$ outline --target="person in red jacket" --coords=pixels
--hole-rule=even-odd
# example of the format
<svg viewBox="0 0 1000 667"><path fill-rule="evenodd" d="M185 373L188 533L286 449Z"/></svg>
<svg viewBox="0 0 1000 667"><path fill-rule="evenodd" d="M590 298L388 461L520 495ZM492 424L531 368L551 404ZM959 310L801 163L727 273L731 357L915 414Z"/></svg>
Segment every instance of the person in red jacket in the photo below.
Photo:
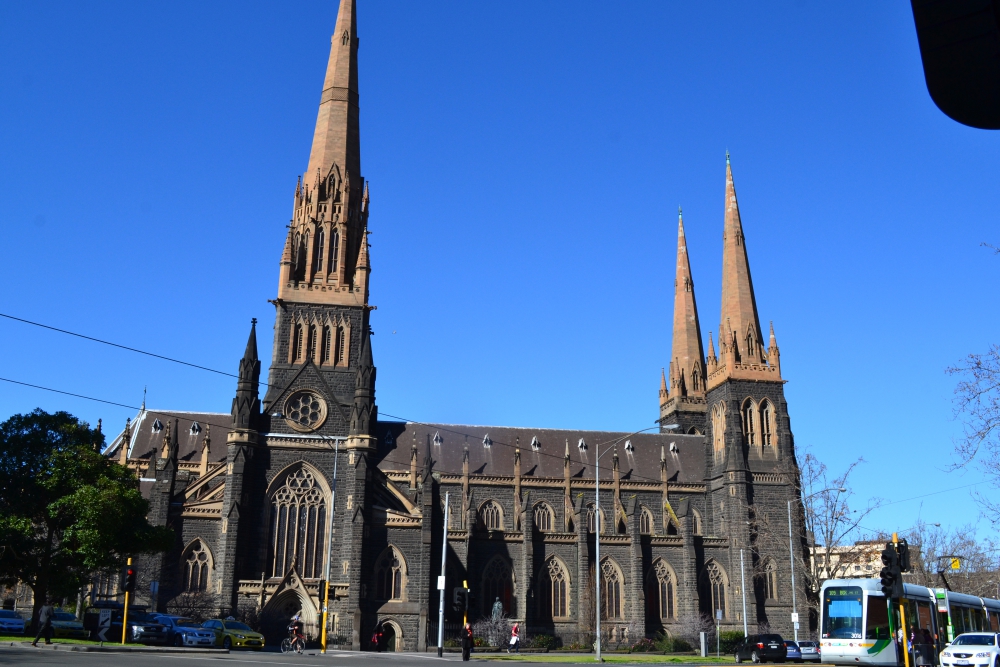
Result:
<svg viewBox="0 0 1000 667"><path fill-rule="evenodd" d="M520 642L519 635L519 626L516 621L513 625L511 632L511 635L508 647L507 652L510 653L512 648L519 654L519 646Z"/></svg>
<svg viewBox="0 0 1000 667"><path fill-rule="evenodd" d="M473 635L470 623L466 623L460 632L460 636L462 649L462 660L467 662L470 658L470 653L473 646Z"/></svg>

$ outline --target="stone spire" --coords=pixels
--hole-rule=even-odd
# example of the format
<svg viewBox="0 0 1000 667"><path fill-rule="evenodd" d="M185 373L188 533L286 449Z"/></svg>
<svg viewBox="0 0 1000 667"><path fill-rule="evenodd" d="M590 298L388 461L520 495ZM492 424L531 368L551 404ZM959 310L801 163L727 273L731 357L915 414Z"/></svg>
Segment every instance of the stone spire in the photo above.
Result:
<svg viewBox="0 0 1000 667"><path fill-rule="evenodd" d="M705 396L704 356L692 276L687 248L682 215L679 208L678 217L678 242L675 284L671 364L670 393L676 396Z"/></svg>
<svg viewBox="0 0 1000 667"><path fill-rule="evenodd" d="M660 401L660 405L663 405L667 399L669 395L665 374L664 370L661 366L661 380L659 394Z"/></svg>
<svg viewBox="0 0 1000 667"><path fill-rule="evenodd" d="M231 411L233 427L239 429L255 430L257 419L260 413L260 406L258 388L261 365L257 353L256 328L256 317L251 322L251 329L244 354L239 364L239 369L236 395L233 400Z"/></svg>
<svg viewBox="0 0 1000 667"><path fill-rule="evenodd" d="M199 469L199 473L201 477L205 477L207 475L211 450L211 425L209 424L206 429L206 434L203 441Z"/></svg>
<svg viewBox="0 0 1000 667"><path fill-rule="evenodd" d="M131 442L131 419L127 418L126 424L122 436L121 445L119 453L119 464L123 465L127 465L130 444Z"/></svg>
<svg viewBox="0 0 1000 667"><path fill-rule="evenodd" d="M720 338L725 324L732 329L737 346L733 349L726 349L728 360L743 364L760 364L763 360L762 339L748 259L728 151L726 165L726 178L723 265ZM731 341L727 340L724 345L729 346Z"/></svg>
<svg viewBox="0 0 1000 667"><path fill-rule="evenodd" d="M364 324L365 329L362 333L362 347L356 379L354 398L350 421L350 436L347 443L347 448L366 448L374 450L376 443L372 434L377 417L377 408L375 404L375 391L376 369L373 362L370 338L370 332Z"/></svg>
<svg viewBox="0 0 1000 667"><path fill-rule="evenodd" d="M331 47L307 170L305 175L306 183L312 185L318 173L324 179L335 164L355 175L360 175L358 73L357 57L358 45L356 13L356 0L341 0L335 29L331 39Z"/></svg>

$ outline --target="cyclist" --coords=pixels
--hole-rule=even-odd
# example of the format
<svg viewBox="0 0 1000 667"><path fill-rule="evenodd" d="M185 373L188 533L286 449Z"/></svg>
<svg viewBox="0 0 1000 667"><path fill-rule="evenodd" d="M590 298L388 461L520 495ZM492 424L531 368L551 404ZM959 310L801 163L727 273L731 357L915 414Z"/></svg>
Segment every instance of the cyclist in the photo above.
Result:
<svg viewBox="0 0 1000 667"><path fill-rule="evenodd" d="M289 648L301 653L304 648L305 644L304 626L299 612L292 617L288 628L289 636L283 643L283 648L286 641Z"/></svg>

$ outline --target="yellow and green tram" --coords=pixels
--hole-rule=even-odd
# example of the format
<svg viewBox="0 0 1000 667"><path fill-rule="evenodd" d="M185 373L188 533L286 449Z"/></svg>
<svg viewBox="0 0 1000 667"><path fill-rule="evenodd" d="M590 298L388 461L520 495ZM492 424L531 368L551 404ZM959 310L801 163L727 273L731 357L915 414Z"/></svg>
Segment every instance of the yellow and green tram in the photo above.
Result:
<svg viewBox="0 0 1000 667"><path fill-rule="evenodd" d="M907 629L904 634L899 631L901 620L899 605L890 608L889 601L882 593L879 579L832 579L823 583L820 593L820 642L821 658L824 663L841 664L902 665L901 637L908 637L913 627L929 631L938 652L960 633L984 631L1000 632L1000 601L958 593L943 589L904 584L904 597L901 601Z"/></svg>

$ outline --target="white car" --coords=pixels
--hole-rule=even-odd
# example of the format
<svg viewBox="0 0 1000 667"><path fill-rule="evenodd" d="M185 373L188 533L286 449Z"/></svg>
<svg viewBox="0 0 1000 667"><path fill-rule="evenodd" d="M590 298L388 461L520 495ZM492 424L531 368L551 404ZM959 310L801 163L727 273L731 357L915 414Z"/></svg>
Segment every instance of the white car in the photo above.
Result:
<svg viewBox="0 0 1000 667"><path fill-rule="evenodd" d="M973 633L964 633L957 636L940 654L940 664L944 667L993 667L999 664L998 659L1000 652L1000 646L998 646L997 634L990 632L977 632Z"/></svg>
<svg viewBox="0 0 1000 667"><path fill-rule="evenodd" d="M26 624L24 618L14 610L0 610L0 634L12 634L21 635L25 634L25 628Z"/></svg>

